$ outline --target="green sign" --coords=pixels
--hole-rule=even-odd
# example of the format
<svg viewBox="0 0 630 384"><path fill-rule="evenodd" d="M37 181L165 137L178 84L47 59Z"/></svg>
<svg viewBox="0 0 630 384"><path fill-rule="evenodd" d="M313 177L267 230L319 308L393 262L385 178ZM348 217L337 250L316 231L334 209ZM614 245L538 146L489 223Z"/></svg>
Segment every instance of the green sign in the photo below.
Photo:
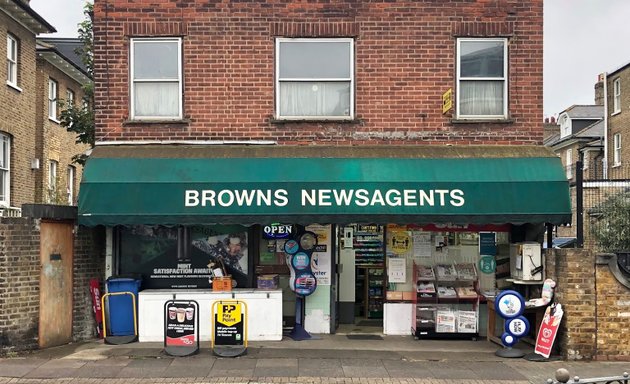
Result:
<svg viewBox="0 0 630 384"><path fill-rule="evenodd" d="M199 223L241 223L296 222L296 217L305 222L334 222L373 221L376 217L383 222L455 222L473 224L523 222L565 223L570 220L570 205L567 181L558 158L457 158L437 159L415 158L105 158L95 157L88 161L81 183L79 201L79 222L84 225L158 224L169 225L187 225Z"/></svg>
<svg viewBox="0 0 630 384"><path fill-rule="evenodd" d="M496 269L496 262L494 256L488 255L484 255L480 258L479 263L479 268L482 273L489 274L494 273Z"/></svg>

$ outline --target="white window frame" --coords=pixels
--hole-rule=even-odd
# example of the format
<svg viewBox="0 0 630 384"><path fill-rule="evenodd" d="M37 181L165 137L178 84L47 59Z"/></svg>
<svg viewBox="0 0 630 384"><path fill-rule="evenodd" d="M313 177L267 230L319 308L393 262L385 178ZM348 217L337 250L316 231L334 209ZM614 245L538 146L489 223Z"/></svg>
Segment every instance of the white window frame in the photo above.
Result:
<svg viewBox="0 0 630 384"><path fill-rule="evenodd" d="M572 179L573 177L573 162L572 149L567 149L565 157L565 165L566 175L567 179Z"/></svg>
<svg viewBox="0 0 630 384"><path fill-rule="evenodd" d="M3 180L4 191L0 191L0 206L5 207L10 207L10 195L11 169L10 165L11 145L11 139L9 135L0 132L0 160L6 155L6 164L2 164L0 161L0 176Z"/></svg>
<svg viewBox="0 0 630 384"><path fill-rule="evenodd" d="M69 107L74 106L75 102L75 95L74 91L68 88L67 90L66 88L66 101L68 105L66 106Z"/></svg>
<svg viewBox="0 0 630 384"><path fill-rule="evenodd" d="M48 84L48 116L50 120L57 122L57 108L58 86L58 82L53 79L49 77Z"/></svg>
<svg viewBox="0 0 630 384"><path fill-rule="evenodd" d="M613 166L620 166L621 164L621 147L622 143L621 138L621 133L617 133L613 135Z"/></svg>
<svg viewBox="0 0 630 384"><path fill-rule="evenodd" d="M613 113L617 113L621 112L621 80L622 79L618 78L613 81Z"/></svg>
<svg viewBox="0 0 630 384"><path fill-rule="evenodd" d="M54 160L49 160L48 173L48 186L49 202L54 203L56 198L57 186L57 177L58 161Z"/></svg>
<svg viewBox="0 0 630 384"><path fill-rule="evenodd" d="M354 64L355 56L354 39L350 38L276 38L275 83L275 97L276 103L275 114L277 119L284 120L350 120L354 119L355 111L355 69ZM285 42L344 42L349 43L350 55L349 54L350 78L280 78L280 45ZM313 82L311 81L327 82L350 82L350 110L349 115L345 116L282 116L280 110L280 102L281 98L280 83L283 81L290 81L294 82L298 81Z"/></svg>
<svg viewBox="0 0 630 384"><path fill-rule="evenodd" d="M566 114L562 116L560 124L561 128L561 138L568 136L571 134L571 122L567 115Z"/></svg>
<svg viewBox="0 0 630 384"><path fill-rule="evenodd" d="M508 38L457 38L457 45L456 62L457 68L456 73L458 93L461 88L461 81L503 81L503 114L499 115L463 115L460 111L460 101L461 99L457 94L456 99L456 113L457 119L482 120L488 120L507 119L508 115L508 71L509 67L508 46ZM503 76L501 77L461 77L461 57L460 55L462 42L471 42L474 41L487 41L502 42L504 51Z"/></svg>
<svg viewBox="0 0 630 384"><path fill-rule="evenodd" d="M7 34L7 81L6 79L7 84L13 87L18 87L18 41L15 37L10 34Z"/></svg>
<svg viewBox="0 0 630 384"><path fill-rule="evenodd" d="M74 203L74 189L76 170L75 172L75 167L71 166L67 166L67 175L66 179L67 185L67 201L69 205L73 205Z"/></svg>
<svg viewBox="0 0 630 384"><path fill-rule="evenodd" d="M584 170L588 169L590 161L590 151L587 150L583 152L583 163L582 167Z"/></svg>
<svg viewBox="0 0 630 384"><path fill-rule="evenodd" d="M182 38L132 38L130 44L130 63L129 67L130 75L130 116L131 120L181 120L183 117L183 92L182 47ZM149 43L155 43L157 42L177 42L178 62L178 75L177 79L135 79L134 71L134 67L135 48L136 44ZM135 83L143 83L141 82L162 83L178 83L178 114L175 116L136 116L135 105Z"/></svg>

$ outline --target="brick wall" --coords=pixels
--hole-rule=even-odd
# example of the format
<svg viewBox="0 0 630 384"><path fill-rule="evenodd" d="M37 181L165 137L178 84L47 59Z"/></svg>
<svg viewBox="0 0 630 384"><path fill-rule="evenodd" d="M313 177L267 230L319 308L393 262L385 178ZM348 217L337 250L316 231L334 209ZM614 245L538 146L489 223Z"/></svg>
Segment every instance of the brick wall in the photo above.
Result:
<svg viewBox="0 0 630 384"><path fill-rule="evenodd" d="M31 170L30 163L35 156L35 116L36 94L36 79L35 36L4 13L0 11L0 38L2 42L6 41L6 34L11 33L18 41L18 86L21 90L16 89L5 84L7 77L7 65L0 66L0 78L2 82L0 89L0 132L8 134L12 140L10 166L11 166L10 201L11 206L21 207L22 203L32 203L34 199L35 175Z"/></svg>
<svg viewBox="0 0 630 384"><path fill-rule="evenodd" d="M595 342L597 323L595 313L595 260L591 251L580 249L552 249L546 251L546 276L556 281L555 296L555 301L562 304L564 315L556 342L564 358L571 360L590 359L594 358L596 353Z"/></svg>
<svg viewBox="0 0 630 384"><path fill-rule="evenodd" d="M39 239L39 232L34 220L22 218L0 218L0 352L15 351L37 348L38 344L39 298L40 266Z"/></svg>
<svg viewBox="0 0 630 384"><path fill-rule="evenodd" d="M74 292L73 337L75 341L90 339L96 336L95 325L92 307L92 301L89 289L89 283L90 279L95 278L102 280L105 275L105 233L103 227L93 228L79 227L77 235L75 236L74 271ZM100 289L103 290L102 283Z"/></svg>
<svg viewBox="0 0 630 384"><path fill-rule="evenodd" d="M0 218L0 356L4 353L38 348L38 342L40 263L40 240L38 220L30 218ZM104 277L104 229L80 228L73 243L75 248L73 274L74 288L73 337L75 341L93 338L95 334L91 300L89 292L89 279Z"/></svg>
<svg viewBox="0 0 630 384"><path fill-rule="evenodd" d="M393 144L541 144L543 136L542 97L543 0L523 1L510 0L490 1L389 1L385 2L329 1L289 2L282 0L239 2L210 2L199 0L175 0L162 3L159 8L131 0L116 0L95 3L95 47L96 131L98 140L272 140L282 144L330 145ZM285 36L320 37L332 36L356 38L356 120L346 123L278 122L274 120L274 38ZM511 123L453 124L451 114L442 115L442 94L455 86L456 36L497 36L510 38L509 107ZM141 36L183 36L184 84L184 121L170 124L129 123L128 39Z"/></svg>
<svg viewBox="0 0 630 384"><path fill-rule="evenodd" d="M628 336L628 327L630 323L630 289L625 287L617 281L609 269L608 265L597 265L597 272L597 360L617 360L630 361L630 336Z"/></svg>

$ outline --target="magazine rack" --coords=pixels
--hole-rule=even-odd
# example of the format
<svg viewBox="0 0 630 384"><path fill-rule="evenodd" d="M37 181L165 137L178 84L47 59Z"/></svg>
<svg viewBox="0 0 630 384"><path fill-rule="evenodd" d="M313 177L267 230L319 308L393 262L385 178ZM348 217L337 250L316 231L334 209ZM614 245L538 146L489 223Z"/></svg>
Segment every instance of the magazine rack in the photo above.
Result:
<svg viewBox="0 0 630 384"><path fill-rule="evenodd" d="M415 319L412 333L416 339L427 338L469 338L474 340L478 338L479 307L478 278L475 264L469 263L422 265L414 263L413 268L414 283L416 289L415 302Z"/></svg>

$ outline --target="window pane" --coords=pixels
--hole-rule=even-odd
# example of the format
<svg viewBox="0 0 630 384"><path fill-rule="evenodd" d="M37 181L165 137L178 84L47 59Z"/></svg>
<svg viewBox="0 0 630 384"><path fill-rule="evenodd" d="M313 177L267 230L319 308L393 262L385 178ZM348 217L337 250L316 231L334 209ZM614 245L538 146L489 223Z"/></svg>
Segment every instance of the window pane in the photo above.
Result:
<svg viewBox="0 0 630 384"><path fill-rule="evenodd" d="M0 168L4 169L8 169L9 147L9 142L7 137L5 136L0 136Z"/></svg>
<svg viewBox="0 0 630 384"><path fill-rule="evenodd" d="M5 170L0 170L0 201L7 202L7 193L6 195L7 189L8 191L7 184L8 172Z"/></svg>
<svg viewBox="0 0 630 384"><path fill-rule="evenodd" d="M350 67L350 61L351 55L349 42L280 42L280 69L279 67L280 78L303 78L307 79L326 78L350 78L351 74Z"/></svg>
<svg viewBox="0 0 630 384"><path fill-rule="evenodd" d="M281 116L350 116L350 82L280 82L280 112Z"/></svg>
<svg viewBox="0 0 630 384"><path fill-rule="evenodd" d="M504 61L504 42L500 41L462 41L460 45L460 62L461 68L460 77L503 77Z"/></svg>
<svg viewBox="0 0 630 384"><path fill-rule="evenodd" d="M134 79L178 79L178 65L179 59L177 42L165 42L136 42L134 45Z"/></svg>
<svg viewBox="0 0 630 384"><path fill-rule="evenodd" d="M459 98L460 114L465 115L493 116L504 115L503 108L503 81L461 81L460 84Z"/></svg>
<svg viewBox="0 0 630 384"><path fill-rule="evenodd" d="M136 117L179 117L179 84L175 82L173 83L135 83L134 110Z"/></svg>

